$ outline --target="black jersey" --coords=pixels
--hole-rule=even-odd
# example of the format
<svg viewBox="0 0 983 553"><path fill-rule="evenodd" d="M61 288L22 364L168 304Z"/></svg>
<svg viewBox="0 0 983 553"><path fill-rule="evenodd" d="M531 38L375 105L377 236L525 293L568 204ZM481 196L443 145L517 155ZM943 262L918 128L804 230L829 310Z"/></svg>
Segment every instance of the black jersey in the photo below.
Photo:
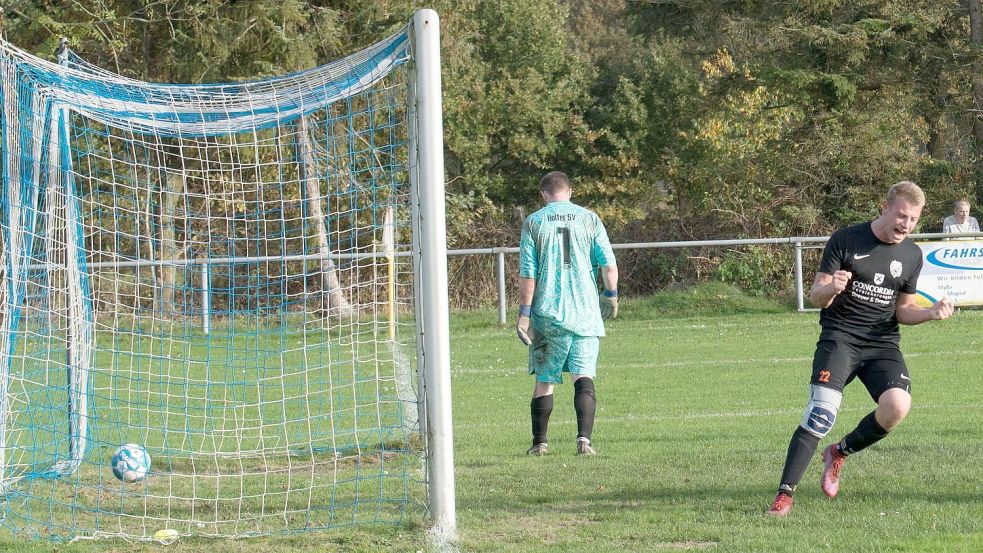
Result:
<svg viewBox="0 0 983 553"><path fill-rule="evenodd" d="M841 269L853 273L844 291L835 297L829 306L821 310L820 321L824 331L842 331L865 340L897 340L900 335L895 311L898 293L914 294L923 262L921 250L909 237L897 244L888 244L880 241L873 232L870 221L841 229L832 235L824 250L818 271L829 274Z"/></svg>

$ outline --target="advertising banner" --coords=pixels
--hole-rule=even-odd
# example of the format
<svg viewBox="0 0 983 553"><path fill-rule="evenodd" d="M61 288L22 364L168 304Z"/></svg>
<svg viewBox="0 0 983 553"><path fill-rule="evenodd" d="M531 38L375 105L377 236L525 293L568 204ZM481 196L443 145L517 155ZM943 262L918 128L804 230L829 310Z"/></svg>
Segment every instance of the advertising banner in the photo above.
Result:
<svg viewBox="0 0 983 553"><path fill-rule="evenodd" d="M946 296L958 306L983 305L983 240L951 240L919 243L923 256L923 267L918 281L917 290L920 303L931 304Z"/></svg>

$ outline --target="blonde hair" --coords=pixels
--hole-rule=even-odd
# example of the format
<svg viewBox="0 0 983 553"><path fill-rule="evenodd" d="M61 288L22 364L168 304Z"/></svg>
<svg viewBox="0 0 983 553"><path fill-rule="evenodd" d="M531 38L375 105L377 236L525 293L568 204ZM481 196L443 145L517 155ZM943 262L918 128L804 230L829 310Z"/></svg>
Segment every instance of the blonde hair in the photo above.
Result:
<svg viewBox="0 0 983 553"><path fill-rule="evenodd" d="M887 202L892 205L899 196L915 206L924 206L926 199L923 191L918 185L910 181L901 181L891 186L887 194Z"/></svg>

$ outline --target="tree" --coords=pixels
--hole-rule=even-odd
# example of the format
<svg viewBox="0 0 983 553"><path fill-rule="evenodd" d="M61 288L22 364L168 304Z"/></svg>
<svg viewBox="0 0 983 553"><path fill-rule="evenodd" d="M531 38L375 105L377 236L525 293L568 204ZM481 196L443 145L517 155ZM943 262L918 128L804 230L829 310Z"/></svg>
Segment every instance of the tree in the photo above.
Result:
<svg viewBox="0 0 983 553"><path fill-rule="evenodd" d="M693 213L715 213L715 229L749 235L821 232L872 213L884 186L895 180L920 176L936 161L925 155L924 145L930 142L924 91L931 90L936 55L925 56L926 43L939 52L932 36L949 35L953 7L889 1L858 3L842 1L814 0L803 2L673 2L641 3L633 8L638 31L646 35L654 52L684 48L682 68L699 81L690 116L665 146L672 152L669 167L678 202L697 207ZM819 214L805 208L822 205Z"/></svg>
<svg viewBox="0 0 983 553"><path fill-rule="evenodd" d="M983 48L983 11L980 0L967 0L970 26L970 45L976 55L973 56L972 71L973 112L972 121L972 126L975 143L975 150L978 166L982 165L979 160L983 157L983 73L983 63L980 62L979 53ZM978 190L982 193L978 195L983 197L983 184L980 184Z"/></svg>
<svg viewBox="0 0 983 553"><path fill-rule="evenodd" d="M559 5L525 0L462 2L444 18L445 139L448 151L448 170L453 192L480 194L500 205L533 203L537 196L534 185L544 171L564 166L577 158L576 145L590 140L582 115L588 98L585 69L568 49L569 36L565 24L566 13Z"/></svg>

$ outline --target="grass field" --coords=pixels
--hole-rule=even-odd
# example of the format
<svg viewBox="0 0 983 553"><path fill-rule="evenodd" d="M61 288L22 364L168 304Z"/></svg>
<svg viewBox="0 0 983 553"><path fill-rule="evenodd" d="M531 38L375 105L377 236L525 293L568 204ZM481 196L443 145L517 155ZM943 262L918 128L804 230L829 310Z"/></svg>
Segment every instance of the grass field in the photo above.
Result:
<svg viewBox="0 0 983 553"><path fill-rule="evenodd" d="M820 462L811 464L788 520L773 520L762 515L773 497L789 438L805 406L811 357L818 332L816 313L798 314L787 306L742 298L726 287L714 286L642 299L624 299L621 317L609 325L609 337L603 341L597 383L598 413L594 436L599 456L584 459L574 455L575 421L570 384L559 386L550 432L551 455L541 458L528 458L530 377L525 374L525 355L511 328L499 328L491 311L452 315L452 343L458 520L461 552L611 551L983 551L983 439L979 373L983 336L983 311L964 310L948 321L904 328L902 344L912 375L915 405L908 419L887 439L846 462L839 498L830 502L818 488ZM425 527L417 521L396 527L363 527L300 537L229 542L185 540L166 548L171 551L391 551L425 550ZM105 542L56 545L18 541L0 534L0 551L163 551L163 546ZM835 429L823 445L849 431L873 406L861 384L848 387Z"/></svg>
<svg viewBox="0 0 983 553"><path fill-rule="evenodd" d="M69 452L65 351L58 332L43 332L40 325L22 334L11 372L11 420L6 424L5 477L13 480L5 490L5 526L23 537L39 537L59 541L96 533L147 538L165 525L185 536L272 535L310 529L330 529L358 524L396 524L406 520L407 511L420 510L425 501L418 435L410 433L397 383L400 369L412 370L401 347L372 340L372 332L356 332L361 323L329 329L260 322L219 325L207 336L180 325L148 332L161 322L143 320L139 332L97 333L87 393L86 454L68 470ZM112 475L109 459L116 447L127 442L144 445L152 457L151 475L140 483L124 484Z"/></svg>

